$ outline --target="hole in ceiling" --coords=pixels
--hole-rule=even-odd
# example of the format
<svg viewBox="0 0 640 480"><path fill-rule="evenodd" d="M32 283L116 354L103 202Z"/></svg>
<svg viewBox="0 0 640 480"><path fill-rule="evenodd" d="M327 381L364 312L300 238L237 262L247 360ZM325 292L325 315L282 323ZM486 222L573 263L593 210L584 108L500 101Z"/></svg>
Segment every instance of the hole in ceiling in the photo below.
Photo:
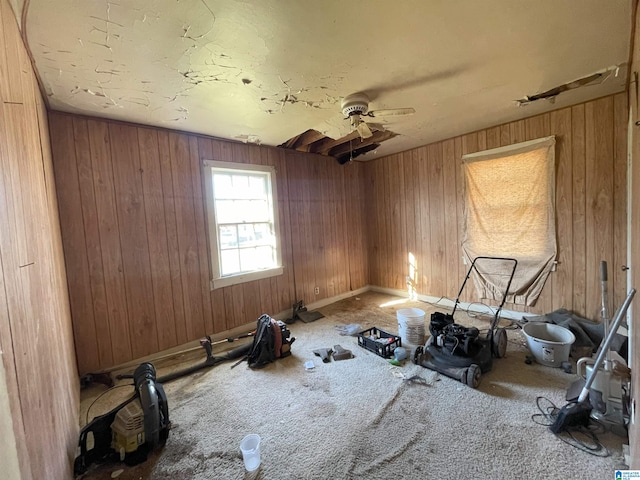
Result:
<svg viewBox="0 0 640 480"><path fill-rule="evenodd" d="M334 157L341 164L347 163L359 156L375 149L383 142L398 135L390 130L379 130L373 131L371 136L365 139L360 138L359 131L353 131L347 135L339 139L334 139L326 136L320 132L314 129L310 129L302 133L293 137L280 145L279 147L296 151Z"/></svg>

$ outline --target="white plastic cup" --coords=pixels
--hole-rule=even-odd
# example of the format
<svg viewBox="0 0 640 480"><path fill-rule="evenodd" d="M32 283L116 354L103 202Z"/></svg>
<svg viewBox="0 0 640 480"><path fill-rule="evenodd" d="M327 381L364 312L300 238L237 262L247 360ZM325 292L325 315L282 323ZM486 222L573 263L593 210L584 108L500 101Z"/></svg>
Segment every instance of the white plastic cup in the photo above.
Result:
<svg viewBox="0 0 640 480"><path fill-rule="evenodd" d="M260 465L260 443L261 439L259 435L255 434L249 434L243 438L240 444L240 448L242 453L245 469L250 472L255 471Z"/></svg>

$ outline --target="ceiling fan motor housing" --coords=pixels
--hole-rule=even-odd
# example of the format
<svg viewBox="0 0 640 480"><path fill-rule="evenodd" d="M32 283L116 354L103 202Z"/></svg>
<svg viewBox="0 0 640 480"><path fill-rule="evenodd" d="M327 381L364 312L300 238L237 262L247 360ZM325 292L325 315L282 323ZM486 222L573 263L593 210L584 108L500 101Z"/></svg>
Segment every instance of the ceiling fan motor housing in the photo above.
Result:
<svg viewBox="0 0 640 480"><path fill-rule="evenodd" d="M368 109L369 99L365 94L361 93L357 93L348 96L344 98L341 104L343 116L344 115L347 117L354 115L363 115L367 113Z"/></svg>

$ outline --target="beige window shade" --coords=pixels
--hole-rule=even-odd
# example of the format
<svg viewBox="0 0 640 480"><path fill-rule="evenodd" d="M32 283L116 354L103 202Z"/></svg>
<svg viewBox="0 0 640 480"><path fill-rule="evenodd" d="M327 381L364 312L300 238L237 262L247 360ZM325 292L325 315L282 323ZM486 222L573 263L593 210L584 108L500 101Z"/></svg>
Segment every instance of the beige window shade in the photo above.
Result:
<svg viewBox="0 0 640 480"><path fill-rule="evenodd" d="M465 179L465 208L462 252L469 262L478 256L505 257L518 259L518 266L506 301L524 305L534 305L542 289L556 258L557 248L555 225L555 137L540 139L463 156ZM491 265L491 272L474 273L473 278L480 298L502 300L511 265L505 263L503 268L495 266L495 261Z"/></svg>

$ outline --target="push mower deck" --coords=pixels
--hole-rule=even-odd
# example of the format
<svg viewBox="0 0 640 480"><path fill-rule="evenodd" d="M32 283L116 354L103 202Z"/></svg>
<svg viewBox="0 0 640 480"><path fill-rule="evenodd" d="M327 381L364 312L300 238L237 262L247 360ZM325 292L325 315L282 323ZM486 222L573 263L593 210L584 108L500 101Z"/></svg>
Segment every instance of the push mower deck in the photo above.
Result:
<svg viewBox="0 0 640 480"><path fill-rule="evenodd" d="M473 261L462 284L455 302L453 311L450 315L438 312L432 314L429 328L431 335L425 346L421 346L416 349L413 359L414 363L460 381L472 388L478 388L482 374L489 372L492 368L494 357L500 358L505 356L507 345L507 336L505 328L498 328L499 314L505 302L517 265L517 260L509 258L491 257L477 257ZM480 337L478 329L471 327L470 328L454 323L454 315L459 304L459 299L472 272L477 269L476 264L477 260L484 261L499 261L513 264L501 303L493 318L488 332L485 338Z"/></svg>

